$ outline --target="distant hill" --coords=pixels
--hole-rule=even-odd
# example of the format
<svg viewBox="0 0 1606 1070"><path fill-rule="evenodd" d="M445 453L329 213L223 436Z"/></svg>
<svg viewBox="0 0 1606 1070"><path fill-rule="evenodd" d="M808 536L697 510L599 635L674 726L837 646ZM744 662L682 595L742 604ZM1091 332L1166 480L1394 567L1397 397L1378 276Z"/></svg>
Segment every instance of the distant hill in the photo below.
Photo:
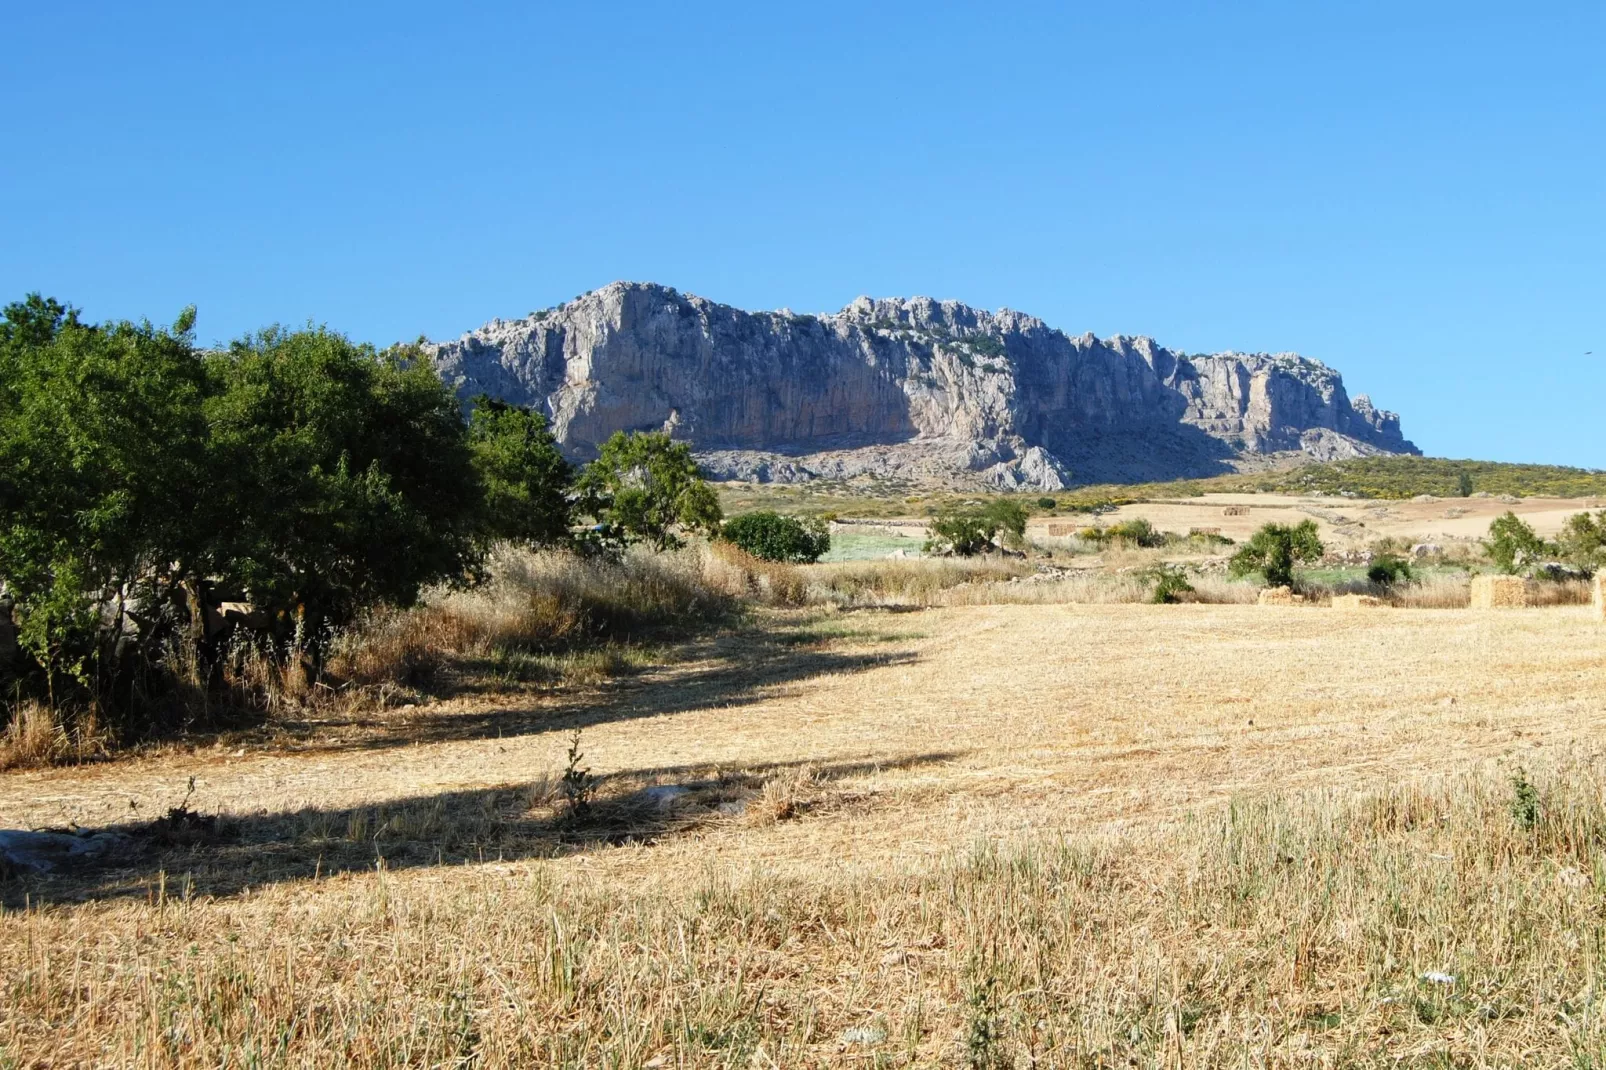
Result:
<svg viewBox="0 0 1606 1070"><path fill-rule="evenodd" d="M1370 457L1301 467L1284 472L1264 475L1251 481L1258 489L1299 493L1351 494L1372 498L1410 498L1424 493L1446 498L1460 495L1464 485L1474 493L1528 497L1606 497L1606 472L1572 467L1413 457Z"/></svg>
<svg viewBox="0 0 1606 1070"><path fill-rule="evenodd" d="M836 314L750 313L652 284L616 283L518 321L499 320L432 349L439 371L466 399L482 392L544 411L565 451L584 460L615 430L664 430L693 444L705 469L716 478L789 484L823 480L1053 490L1077 483L1206 477L1308 458L1327 460L1419 452L1401 433L1399 417L1347 393L1338 371L1297 354L1182 354L1142 337L1070 336L1033 317L1006 309L991 313L948 300L859 298Z"/></svg>

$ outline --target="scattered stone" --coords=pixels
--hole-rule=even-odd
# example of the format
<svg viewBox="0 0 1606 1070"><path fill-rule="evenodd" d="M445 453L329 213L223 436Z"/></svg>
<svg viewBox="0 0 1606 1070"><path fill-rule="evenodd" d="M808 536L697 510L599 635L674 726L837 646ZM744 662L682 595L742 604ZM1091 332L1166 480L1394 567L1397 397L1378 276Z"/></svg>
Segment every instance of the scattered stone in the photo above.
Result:
<svg viewBox="0 0 1606 1070"><path fill-rule="evenodd" d="M840 1042L845 1045L873 1046L881 1044L885 1041L887 1034L885 1029L878 1026L866 1026L862 1027L851 1027L843 1031L840 1038Z"/></svg>
<svg viewBox="0 0 1606 1070"><path fill-rule="evenodd" d="M119 833L84 831L76 833L16 830L0 830L0 873L49 873L65 864L98 860L128 842L128 836Z"/></svg>
<svg viewBox="0 0 1606 1070"><path fill-rule="evenodd" d="M684 797L690 794L690 789L680 785L660 785L642 789L640 795L644 801L660 811L669 810L677 806Z"/></svg>

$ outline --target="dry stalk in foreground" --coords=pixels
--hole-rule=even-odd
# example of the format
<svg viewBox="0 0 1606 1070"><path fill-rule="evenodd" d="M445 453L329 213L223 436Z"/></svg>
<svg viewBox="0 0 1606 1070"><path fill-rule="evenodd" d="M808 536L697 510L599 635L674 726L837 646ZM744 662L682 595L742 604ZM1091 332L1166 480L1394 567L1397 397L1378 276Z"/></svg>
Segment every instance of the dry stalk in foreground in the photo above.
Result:
<svg viewBox="0 0 1606 1070"><path fill-rule="evenodd" d="M220 900L181 898L179 874L148 899L29 910L0 917L0 1045L11 1061L144 1066L840 1066L1020 1066L1597 1065L1605 1052L1606 782L1601 765L1578 763L1538 776L1507 768L1369 795L1338 791L1239 801L1164 828L1097 837L982 844L925 869L870 875L822 867L817 877L780 879L738 863L661 874L642 848L637 880L553 876L552 863L528 862L305 881Z"/></svg>

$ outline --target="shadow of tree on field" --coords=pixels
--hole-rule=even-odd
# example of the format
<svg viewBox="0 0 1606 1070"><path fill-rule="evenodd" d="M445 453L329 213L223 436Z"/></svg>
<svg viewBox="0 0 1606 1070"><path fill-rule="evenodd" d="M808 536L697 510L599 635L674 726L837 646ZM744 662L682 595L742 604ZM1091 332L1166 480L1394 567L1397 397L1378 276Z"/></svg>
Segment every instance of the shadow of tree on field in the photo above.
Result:
<svg viewBox="0 0 1606 1070"><path fill-rule="evenodd" d="M279 728L304 737L298 752L332 752L379 749L424 743L521 736L714 708L737 708L791 694L787 687L817 677L861 672L883 667L913 664L919 657L908 651L860 652L831 649L831 643L796 632L751 628L694 639L678 646L666 664L622 674L597 685L506 693L493 706L473 708L419 708L402 716L393 711L365 716L330 716L314 721L283 721Z"/></svg>
<svg viewBox="0 0 1606 1070"><path fill-rule="evenodd" d="M387 871L566 856L627 843L650 845L705 829L797 819L832 811L878 806L874 792L850 790L842 782L877 772L910 769L958 759L963 753L946 751L818 764L801 761L756 764L733 770L706 765L668 766L596 778L591 801L577 811L555 779L404 798L370 805L239 815L209 815L176 807L165 818L96 830L117 837L118 845L99 858L81 860L48 873L15 874L0 880L0 900L6 907L133 898L153 902L198 897L227 897L277 882L330 879L383 867Z"/></svg>

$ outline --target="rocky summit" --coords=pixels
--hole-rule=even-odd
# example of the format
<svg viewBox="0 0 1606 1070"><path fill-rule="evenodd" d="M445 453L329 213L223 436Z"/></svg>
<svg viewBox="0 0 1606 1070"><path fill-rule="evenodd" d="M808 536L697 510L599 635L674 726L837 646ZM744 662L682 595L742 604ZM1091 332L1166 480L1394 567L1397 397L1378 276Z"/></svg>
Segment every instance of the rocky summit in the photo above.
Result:
<svg viewBox="0 0 1606 1070"><path fill-rule="evenodd" d="M544 411L562 448L575 460L585 460L616 430L662 430L691 443L711 477L765 482L874 479L920 484L1054 490L1078 483L1204 476L1268 465L1301 455L1327 460L1384 453L1419 453L1401 434L1398 415L1374 407L1365 395L1349 398L1339 374L1320 362L1289 353L1185 355L1142 337L1070 336L1023 312L978 310L952 300L859 298L834 315L744 311L657 285L620 282L520 320L496 320L455 340L430 346L439 371L465 400L482 393Z"/></svg>

